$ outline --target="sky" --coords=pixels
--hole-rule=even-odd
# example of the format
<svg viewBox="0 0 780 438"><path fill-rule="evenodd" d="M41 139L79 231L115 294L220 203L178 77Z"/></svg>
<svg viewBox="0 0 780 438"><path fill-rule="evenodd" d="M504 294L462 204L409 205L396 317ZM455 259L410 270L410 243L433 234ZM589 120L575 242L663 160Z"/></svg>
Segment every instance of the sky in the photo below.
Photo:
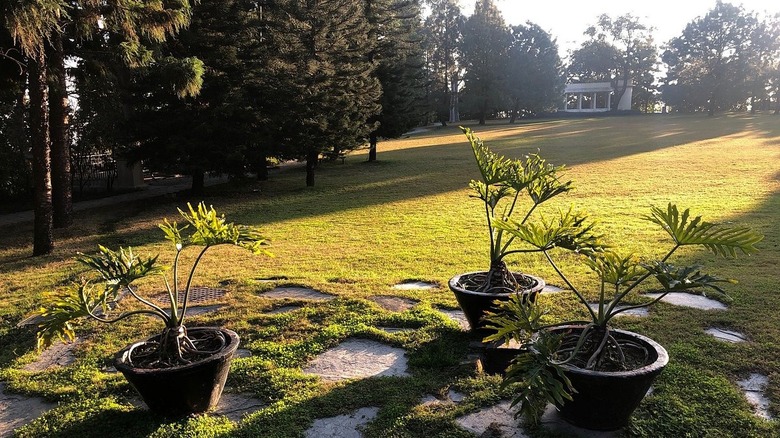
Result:
<svg viewBox="0 0 780 438"><path fill-rule="evenodd" d="M557 40L562 57L566 55L568 51L576 48L587 38L582 34L588 26L595 24L598 16L605 12L613 17L629 13L640 18L644 24L655 27L654 36L656 43L660 45L681 34L686 25L695 18L703 16L716 5L716 0L659 0L649 1L605 0L543 1L511 0L494 0L501 11L507 24L514 25L532 21L548 32ZM747 11L780 13L780 0L736 0L729 2L735 5L742 5ZM462 11L465 15L470 15L473 11L475 0L460 0Z"/></svg>

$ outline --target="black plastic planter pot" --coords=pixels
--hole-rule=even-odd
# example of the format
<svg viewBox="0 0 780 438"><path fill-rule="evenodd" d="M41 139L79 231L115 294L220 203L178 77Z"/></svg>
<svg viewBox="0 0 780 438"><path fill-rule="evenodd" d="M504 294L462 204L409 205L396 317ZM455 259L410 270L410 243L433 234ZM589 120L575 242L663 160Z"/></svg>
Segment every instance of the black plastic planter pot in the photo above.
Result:
<svg viewBox="0 0 780 438"><path fill-rule="evenodd" d="M656 378L662 371L668 362L668 354L662 346L651 339L632 332L613 329L612 334L618 339L629 339L643 345L649 352L649 364L635 370L615 372L603 372L587 370L563 364L564 372L570 380L577 393L573 394L573 400L567 402L559 408L560 414L567 422L587 429L608 431L619 429L626 426L632 413L638 406ZM582 329L573 327L563 327L555 330Z"/></svg>
<svg viewBox="0 0 780 438"><path fill-rule="evenodd" d="M188 328L188 335L193 336L199 332L212 331L221 331L227 341L224 348L218 353L187 365L158 369L135 368L127 364L127 357L132 346L159 339L159 335L129 346L118 353L115 358L115 366L139 393L151 411L166 417L179 417L191 414L205 412L217 405L221 396L229 370L231 360L239 344L239 337L235 332L219 327Z"/></svg>
<svg viewBox="0 0 780 438"><path fill-rule="evenodd" d="M487 311L496 311L495 301L508 301L511 296L516 293L488 293L471 291L460 286L460 282L462 277L481 273L473 272L454 276L449 281L449 287L454 294L469 323L472 333L476 333L483 337L489 335L490 331L485 329L482 319ZM545 282L540 278L524 274L537 282L533 287L518 292L531 301L535 301L536 295L545 287Z"/></svg>

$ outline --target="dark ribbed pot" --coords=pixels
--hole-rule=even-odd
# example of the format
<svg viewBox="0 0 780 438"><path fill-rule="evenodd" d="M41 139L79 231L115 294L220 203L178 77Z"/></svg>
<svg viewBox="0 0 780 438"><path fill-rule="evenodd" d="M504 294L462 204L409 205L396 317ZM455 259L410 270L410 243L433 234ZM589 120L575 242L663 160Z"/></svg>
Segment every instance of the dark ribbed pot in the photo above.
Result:
<svg viewBox="0 0 780 438"><path fill-rule="evenodd" d="M471 291L460 286L461 277L470 275L479 274L479 272L473 272L454 276L449 281L449 287L454 294L469 323L472 333L476 333L484 337L492 332L485 329L482 319L487 311L494 311L497 309L495 301L508 301L511 296L516 293L488 293ZM536 295L545 287L545 282L540 278L524 274L536 281L535 285L529 288L517 292L531 301L535 301Z"/></svg>
<svg viewBox="0 0 780 438"><path fill-rule="evenodd" d="M234 332L220 327L201 327L187 329L189 336L195 336L198 332L213 331L221 331L227 341L224 348L217 353L198 361L186 365L157 369L136 368L129 365L127 360L130 349L134 346L159 339L159 335L129 346L115 356L115 365L141 396L151 411L166 417L176 417L205 412L217 406L229 371L232 358L239 345L239 336Z"/></svg>
<svg viewBox="0 0 780 438"><path fill-rule="evenodd" d="M607 431L619 429L627 425L630 417L647 393L653 382L669 361L668 353L661 345L647 337L628 331L612 329L610 333L618 339L629 339L642 345L647 349L650 355L648 364L635 370L614 372L602 372L583 369L569 365L563 365L564 372L577 392L572 394L574 400L565 402L559 409L560 414L567 422L586 429ZM570 330L582 330L581 326L555 328L555 332Z"/></svg>

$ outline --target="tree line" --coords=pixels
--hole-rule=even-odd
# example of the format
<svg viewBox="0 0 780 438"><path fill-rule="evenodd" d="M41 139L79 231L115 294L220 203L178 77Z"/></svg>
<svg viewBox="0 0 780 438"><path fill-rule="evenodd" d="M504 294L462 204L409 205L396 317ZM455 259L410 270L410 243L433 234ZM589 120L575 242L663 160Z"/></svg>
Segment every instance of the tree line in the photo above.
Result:
<svg viewBox="0 0 780 438"><path fill-rule="evenodd" d="M679 36L660 49L653 39L653 29L630 14L614 17L605 14L584 31L587 39L562 62L555 38L534 23L507 26L493 0L476 0L474 14L465 18L456 0L171 0L164 2L127 2L116 0L13 0L0 3L0 199L32 196L35 213L34 254L51 252L53 228L71 224L73 156L93 151L108 152L154 169L192 175L193 192L201 191L208 171L240 175L252 172L264 180L269 159L306 161L306 185L314 185L317 163L360 147L368 147L368 161L376 160L378 139L398 137L419 124L474 118L482 124L489 118L504 117L510 120L547 114L562 106L565 81L611 81L616 92L615 106L629 82L634 83L634 107L651 112L661 100L674 111L709 111L780 108L779 17L764 17L720 1L709 13L692 21ZM660 60L667 64L666 77L657 82Z"/></svg>

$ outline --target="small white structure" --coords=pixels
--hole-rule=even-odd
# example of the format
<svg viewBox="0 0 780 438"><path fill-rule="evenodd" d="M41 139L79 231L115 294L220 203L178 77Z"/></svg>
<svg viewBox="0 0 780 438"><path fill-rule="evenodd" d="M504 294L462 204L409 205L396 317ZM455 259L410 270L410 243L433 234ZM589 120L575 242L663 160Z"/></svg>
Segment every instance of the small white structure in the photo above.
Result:
<svg viewBox="0 0 780 438"><path fill-rule="evenodd" d="M618 91L613 86L611 82L596 82L594 83L571 83L566 85L564 105L562 111L567 112L603 112L610 111L612 104L612 98ZM631 106L633 90L633 86L630 81L624 94L618 103L617 110L631 110Z"/></svg>

